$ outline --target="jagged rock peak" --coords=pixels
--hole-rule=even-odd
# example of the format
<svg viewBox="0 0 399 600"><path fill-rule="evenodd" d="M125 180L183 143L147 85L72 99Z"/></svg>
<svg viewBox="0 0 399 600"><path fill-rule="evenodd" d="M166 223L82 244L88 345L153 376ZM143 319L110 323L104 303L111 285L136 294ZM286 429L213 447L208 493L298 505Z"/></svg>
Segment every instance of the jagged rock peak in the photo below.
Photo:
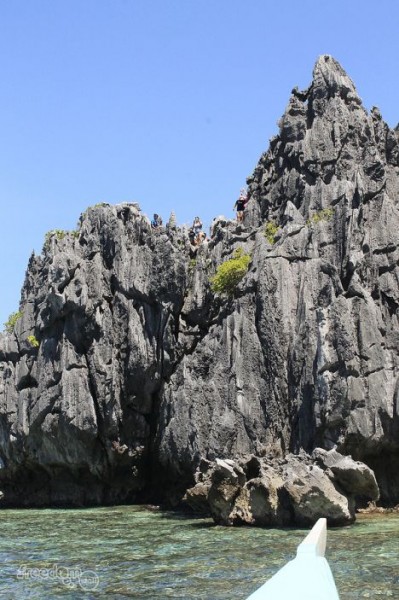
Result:
<svg viewBox="0 0 399 600"><path fill-rule="evenodd" d="M329 55L321 55L316 62L313 71L313 75L312 82L306 90L300 91L296 86L292 91L292 96L286 112L292 112L292 105L298 105L298 99L302 102L309 101L309 106L317 113L321 114L325 108L325 104L321 101L337 97L348 103L353 103L359 107L362 103L355 86L353 82L339 62Z"/></svg>
<svg viewBox="0 0 399 600"><path fill-rule="evenodd" d="M316 62L313 72L313 80L311 88L313 97L316 98L331 97L338 94L342 98L356 101L360 104L360 100L356 91L355 85L342 67L331 55L321 55Z"/></svg>
<svg viewBox="0 0 399 600"><path fill-rule="evenodd" d="M298 209L305 220L311 219L315 212L336 206L338 200L343 204L356 206L375 197L385 189L389 196L395 197L397 187L397 169L399 165L399 146L397 133L385 124L379 111L374 107L369 114L363 106L352 81L338 62L330 55L323 55L317 60L313 73L313 79L308 89L303 91L294 88L286 110L279 123L280 131L271 141L269 150L262 156L253 174L248 180L250 197L259 203L261 216L265 219L284 225L288 203Z"/></svg>

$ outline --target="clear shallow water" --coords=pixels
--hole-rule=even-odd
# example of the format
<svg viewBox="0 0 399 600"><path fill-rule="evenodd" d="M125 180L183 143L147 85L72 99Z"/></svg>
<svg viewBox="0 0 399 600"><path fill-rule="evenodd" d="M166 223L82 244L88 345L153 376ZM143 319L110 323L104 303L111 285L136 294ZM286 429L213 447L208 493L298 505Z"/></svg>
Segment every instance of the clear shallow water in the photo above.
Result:
<svg viewBox="0 0 399 600"><path fill-rule="evenodd" d="M223 599L243 600L295 554L296 547L306 534L304 530L283 530L244 528L226 528L215 526L210 519L192 519L161 512L153 512L141 507L130 506L77 510L1 510L0 515L1 522L0 555L2 574L0 581L0 598L9 599L115 599L136 598L146 600L165 600L169 598L218 600ZM361 598L399 598L399 515L367 516L361 515L353 526L328 531L328 558L342 600L357 600Z"/></svg>

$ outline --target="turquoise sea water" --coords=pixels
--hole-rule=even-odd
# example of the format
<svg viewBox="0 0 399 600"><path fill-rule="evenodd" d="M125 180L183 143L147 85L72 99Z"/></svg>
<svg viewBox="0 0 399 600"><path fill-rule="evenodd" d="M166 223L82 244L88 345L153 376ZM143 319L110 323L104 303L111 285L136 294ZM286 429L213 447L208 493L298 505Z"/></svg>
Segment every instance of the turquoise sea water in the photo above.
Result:
<svg viewBox="0 0 399 600"><path fill-rule="evenodd" d="M70 510L1 510L0 515L1 523L0 556L2 575L0 579L0 598L9 599L123 599L164 600L169 598L214 600L223 599L243 600L295 554L297 544L303 539L307 531L246 528L226 528L214 525L210 519L194 519L163 512L153 512L141 507L122 507ZM361 598L399 598L399 515L361 516L355 525L339 529L330 529L328 533L328 558L342 600L353 600Z"/></svg>

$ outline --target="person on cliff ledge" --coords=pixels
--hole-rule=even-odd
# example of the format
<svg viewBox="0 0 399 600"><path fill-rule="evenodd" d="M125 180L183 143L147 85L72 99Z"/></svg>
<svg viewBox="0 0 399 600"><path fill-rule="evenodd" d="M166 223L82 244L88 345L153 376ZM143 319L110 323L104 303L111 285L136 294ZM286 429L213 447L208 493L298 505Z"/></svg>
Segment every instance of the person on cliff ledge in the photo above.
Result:
<svg viewBox="0 0 399 600"><path fill-rule="evenodd" d="M152 229L157 229L161 227L162 225L162 219L158 214L154 214L152 219L151 224Z"/></svg>
<svg viewBox="0 0 399 600"><path fill-rule="evenodd" d="M193 229L192 226L189 230L188 235L189 241L192 246L194 246L196 245L195 241L196 237Z"/></svg>
<svg viewBox="0 0 399 600"><path fill-rule="evenodd" d="M245 208L248 201L248 197L247 192L245 188L240 189L240 195L235 204L232 210L236 210L237 222L240 223L243 221L244 213Z"/></svg>
<svg viewBox="0 0 399 600"><path fill-rule="evenodd" d="M200 245L206 242L207 240L207 236L205 232L204 231L200 231L197 237L197 245Z"/></svg>
<svg viewBox="0 0 399 600"><path fill-rule="evenodd" d="M198 237L198 236L202 229L203 224L199 217L198 216L194 219L193 223L192 228L196 237Z"/></svg>

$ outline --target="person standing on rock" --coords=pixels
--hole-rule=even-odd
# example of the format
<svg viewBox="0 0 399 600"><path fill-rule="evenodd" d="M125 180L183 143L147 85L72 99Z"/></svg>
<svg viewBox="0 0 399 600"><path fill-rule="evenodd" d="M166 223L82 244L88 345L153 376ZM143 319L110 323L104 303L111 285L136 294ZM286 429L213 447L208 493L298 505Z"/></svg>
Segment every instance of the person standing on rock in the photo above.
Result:
<svg viewBox="0 0 399 600"><path fill-rule="evenodd" d="M203 225L202 222L198 216L196 216L193 222L192 229L194 233L195 239L195 244L196 246L200 245L200 233L202 230Z"/></svg>
<svg viewBox="0 0 399 600"><path fill-rule="evenodd" d="M198 216L194 219L193 223L192 228L194 232L195 236L199 236L198 235L202 229L203 224L199 217Z"/></svg>
<svg viewBox="0 0 399 600"><path fill-rule="evenodd" d="M237 220L238 223L242 223L244 214L245 207L248 201L248 197L245 188L240 189L240 195L235 204L232 210L236 210Z"/></svg>

